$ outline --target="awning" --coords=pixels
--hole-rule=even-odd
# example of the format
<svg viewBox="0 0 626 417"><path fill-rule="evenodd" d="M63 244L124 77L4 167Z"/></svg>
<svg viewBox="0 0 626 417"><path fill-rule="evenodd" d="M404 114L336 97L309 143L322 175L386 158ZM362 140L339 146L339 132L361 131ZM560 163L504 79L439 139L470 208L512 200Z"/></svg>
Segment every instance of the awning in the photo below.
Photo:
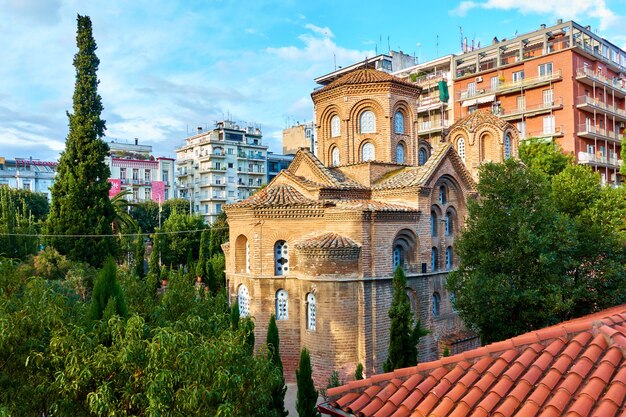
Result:
<svg viewBox="0 0 626 417"><path fill-rule="evenodd" d="M475 105L477 102L477 100L475 99L468 99L470 100L466 100L462 103L462 107L467 107Z"/></svg>
<svg viewBox="0 0 626 417"><path fill-rule="evenodd" d="M476 100L476 104L486 103L489 102L493 102L495 99L495 94L491 94L486 96L477 98Z"/></svg>

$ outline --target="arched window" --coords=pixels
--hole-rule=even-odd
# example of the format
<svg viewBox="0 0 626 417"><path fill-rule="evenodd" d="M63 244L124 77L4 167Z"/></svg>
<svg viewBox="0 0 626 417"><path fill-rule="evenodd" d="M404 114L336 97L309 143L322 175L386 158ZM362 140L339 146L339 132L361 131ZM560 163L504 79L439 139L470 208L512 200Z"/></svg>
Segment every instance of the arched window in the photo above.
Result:
<svg viewBox="0 0 626 417"><path fill-rule="evenodd" d="M334 115L331 119L330 121L331 127L331 137L336 137L340 136L340 119L338 115Z"/></svg>
<svg viewBox="0 0 626 417"><path fill-rule="evenodd" d="M398 245L397 244L394 248L393 253L393 267L394 271L398 266L402 266L403 264L404 259L404 255L402 246Z"/></svg>
<svg viewBox="0 0 626 417"><path fill-rule="evenodd" d="M394 121L394 129L395 133L399 134L403 134L405 129L404 128L404 116L401 111L397 111L395 114Z"/></svg>
<svg viewBox="0 0 626 417"><path fill-rule="evenodd" d="M316 331L316 299L314 293L308 293L306 298L307 312L307 330L312 331Z"/></svg>
<svg viewBox="0 0 626 417"><path fill-rule="evenodd" d="M247 288L244 284L241 284L238 289L237 297L240 317L249 317L250 313L250 301L249 292Z"/></svg>
<svg viewBox="0 0 626 417"><path fill-rule="evenodd" d="M504 157L505 159L509 159L511 156L511 140L510 133L508 133L505 135L504 146Z"/></svg>
<svg viewBox="0 0 626 417"><path fill-rule="evenodd" d="M362 150L362 160L363 162L373 160L375 159L375 149L373 143L369 142L368 142L363 145Z"/></svg>
<svg viewBox="0 0 626 417"><path fill-rule="evenodd" d="M440 296L438 292L434 292L432 298L432 309L433 317L438 317L440 313L440 305L441 301Z"/></svg>
<svg viewBox="0 0 626 417"><path fill-rule="evenodd" d="M449 211L446 212L445 221L445 230L446 236L451 236L453 235L454 221L454 216L453 212Z"/></svg>
<svg viewBox="0 0 626 417"><path fill-rule="evenodd" d="M446 249L446 270L450 270L452 267L452 262L453 258L452 247L450 246L449 245Z"/></svg>
<svg viewBox="0 0 626 417"><path fill-rule="evenodd" d="M433 247L431 251L431 268L432 272L434 272L438 270L438 251L436 247Z"/></svg>
<svg viewBox="0 0 626 417"><path fill-rule="evenodd" d="M465 146L465 142L463 138L459 138L457 142L457 151L459 156L463 162L464 164L466 161Z"/></svg>
<svg viewBox="0 0 626 417"><path fill-rule="evenodd" d="M437 226L438 219L436 218L438 217L436 212L433 210L431 210L431 236L436 237L438 233Z"/></svg>
<svg viewBox="0 0 626 417"><path fill-rule="evenodd" d="M404 145L400 143L396 145L396 162L399 163L404 163Z"/></svg>
<svg viewBox="0 0 626 417"><path fill-rule="evenodd" d="M246 240L245 252L246 260L246 273L250 273L250 247L249 242L250 241Z"/></svg>
<svg viewBox="0 0 626 417"><path fill-rule="evenodd" d="M245 235L242 234L237 237L235 241L235 271L238 273L250 273L250 251L249 242Z"/></svg>
<svg viewBox="0 0 626 417"><path fill-rule="evenodd" d="M360 133L372 133L376 132L376 120L374 112L370 110L367 110L361 113L360 120Z"/></svg>
<svg viewBox="0 0 626 417"><path fill-rule="evenodd" d="M280 240L275 243L275 275L286 275L289 270L289 256L288 245L286 241Z"/></svg>
<svg viewBox="0 0 626 417"><path fill-rule="evenodd" d="M281 289L276 292L276 320L288 320L288 294L286 290Z"/></svg>
<svg viewBox="0 0 626 417"><path fill-rule="evenodd" d="M447 196L446 192L447 192L445 185L441 185L439 188L439 201L442 205L447 203Z"/></svg>
<svg viewBox="0 0 626 417"><path fill-rule="evenodd" d="M338 166L340 163L340 153L339 148L335 146L332 150L331 153L331 162L332 166Z"/></svg>
<svg viewBox="0 0 626 417"><path fill-rule="evenodd" d="M424 148L420 148L418 154L418 165L420 166L424 165L427 159L427 154L425 149Z"/></svg>

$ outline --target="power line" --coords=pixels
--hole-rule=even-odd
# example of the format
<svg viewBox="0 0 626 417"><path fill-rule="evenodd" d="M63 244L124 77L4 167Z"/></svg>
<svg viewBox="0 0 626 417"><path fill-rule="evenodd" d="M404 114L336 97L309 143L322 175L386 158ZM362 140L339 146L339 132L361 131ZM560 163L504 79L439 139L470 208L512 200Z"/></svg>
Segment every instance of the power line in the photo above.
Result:
<svg viewBox="0 0 626 417"><path fill-rule="evenodd" d="M0 236L31 237L36 237L40 238L44 237L77 238L83 238L122 237L152 236L155 235L168 235L201 232L207 230L226 230L229 228L223 227L213 227L215 228L175 231L167 231L148 233L137 233L115 234L90 234L92 235L84 234L33 234L11 233L0 233Z"/></svg>

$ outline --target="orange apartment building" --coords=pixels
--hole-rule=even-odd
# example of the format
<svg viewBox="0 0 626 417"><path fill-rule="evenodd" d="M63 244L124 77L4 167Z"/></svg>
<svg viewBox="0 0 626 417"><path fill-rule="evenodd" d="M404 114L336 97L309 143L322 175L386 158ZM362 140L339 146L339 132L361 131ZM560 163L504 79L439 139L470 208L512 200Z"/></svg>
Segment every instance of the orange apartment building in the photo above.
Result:
<svg viewBox="0 0 626 417"><path fill-rule="evenodd" d="M487 109L517 127L522 139L536 137L558 142L565 152L573 154L578 163L590 165L600 173L603 183L620 184L619 167L623 162L620 158L620 147L626 121L626 52L615 45L593 33L588 26L584 27L572 21L565 22L559 21L557 25L549 27L542 25L540 29L509 40L494 38L490 46L454 56L454 118L458 119L478 109Z"/></svg>

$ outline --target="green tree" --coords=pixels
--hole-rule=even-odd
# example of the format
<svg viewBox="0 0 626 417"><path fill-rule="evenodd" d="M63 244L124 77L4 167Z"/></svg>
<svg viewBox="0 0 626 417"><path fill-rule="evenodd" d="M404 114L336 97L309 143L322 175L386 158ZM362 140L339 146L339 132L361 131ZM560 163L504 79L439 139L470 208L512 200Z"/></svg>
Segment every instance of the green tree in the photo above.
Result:
<svg viewBox="0 0 626 417"><path fill-rule="evenodd" d="M549 142L539 138L531 138L520 143L519 150L520 159L531 169L541 172L550 176L557 174L563 170L567 166L573 163L573 156L565 154L557 143Z"/></svg>
<svg viewBox="0 0 626 417"><path fill-rule="evenodd" d="M387 360L383 363L383 368L385 372L390 372L396 369L416 365L417 361L417 344L420 338L428 333L421 325L419 321L413 324L414 320L410 307L410 302L406 293L407 280L403 269L399 265L394 272L393 285L394 290L392 303L388 314L391 319L389 348Z"/></svg>
<svg viewBox="0 0 626 417"><path fill-rule="evenodd" d="M210 232L210 245L209 256L212 257L218 255L224 255L220 245L228 241L229 233L229 228L225 212L221 212L217 217L211 227Z"/></svg>
<svg viewBox="0 0 626 417"><path fill-rule="evenodd" d="M107 181L111 171L104 162L109 147L102 139L105 129L105 121L100 118L103 108L100 96L97 91L98 81L96 74L100 60L96 56L96 43L92 35L92 25L89 17L77 15L77 41L78 51L73 59L76 70L76 79L73 100L73 115L68 112L69 122L69 133L66 140L65 150L61 154L55 182L51 188L52 202L46 224L46 233L52 235L97 235L101 237L52 237L50 243L61 253L74 260L83 261L99 267L107 256L116 252L116 241L106 236L112 233L111 227L115 214L108 195L110 186Z"/></svg>
<svg viewBox="0 0 626 417"><path fill-rule="evenodd" d="M217 280L215 272L213 268L213 264L211 261L207 261L206 265L206 269L207 285L211 294L215 294L219 291L218 290Z"/></svg>
<svg viewBox="0 0 626 417"><path fill-rule="evenodd" d="M145 247L143 235L141 233L141 229L139 229L139 234L135 237L133 258L134 264L134 270L135 274L139 279L143 279L145 275L145 267L144 263L145 253Z"/></svg>
<svg viewBox="0 0 626 417"><path fill-rule="evenodd" d="M303 348L301 352L300 360L298 369L296 371L297 389L296 408L300 417L317 417L318 413L316 407L318 392L315 388L312 378L312 371L309 352L306 348Z"/></svg>
<svg viewBox="0 0 626 417"><path fill-rule="evenodd" d="M232 305L230 311L230 318L231 328L236 331L239 327L240 321L240 315L238 301L235 301Z"/></svg>
<svg viewBox="0 0 626 417"><path fill-rule="evenodd" d="M363 372L363 365L360 363L358 363L356 367L355 374L355 380L360 380L364 379Z"/></svg>
<svg viewBox="0 0 626 417"><path fill-rule="evenodd" d="M27 256L35 253L37 249L37 239L35 236L38 231L37 225L34 216L30 215L24 198L15 198L14 192L6 187L0 187L0 255L3 254L8 257L13 258L23 259Z"/></svg>
<svg viewBox="0 0 626 417"><path fill-rule="evenodd" d="M198 259L198 263L203 265L205 268L206 263L210 258L210 241L211 235L209 229L204 229L201 234L200 242Z"/></svg>
<svg viewBox="0 0 626 417"><path fill-rule="evenodd" d="M565 296L563 282L569 261L568 255L561 249L572 247L574 239L566 217L557 212L550 198L550 185L546 176L534 170L528 170L517 161L509 160L502 164L487 163L479 167L478 200L468 200L468 216L465 230L455 241L455 247L460 259L459 269L449 274L447 286L455 295L456 307L465 323L477 330L484 344L493 342L549 325L559 320L567 308L563 301Z"/></svg>
<svg viewBox="0 0 626 417"><path fill-rule="evenodd" d="M122 317L127 317L128 311L123 291L117 280L117 268L113 260L110 257L104 264L94 285L90 309L90 316L92 320L99 320L105 318L109 318L111 314L105 314L105 312L116 314Z"/></svg>
<svg viewBox="0 0 626 417"><path fill-rule="evenodd" d="M288 411L285 410L284 404L284 400L287 389L284 379L282 361L280 355L280 342L279 333L274 314L272 314L269 322L266 343L267 343L269 360L273 363L276 369L276 373L279 374L275 386L271 387L273 409L277 412L278 416L284 417L288 415Z"/></svg>
<svg viewBox="0 0 626 417"><path fill-rule="evenodd" d="M189 258L193 259L197 259L199 253L200 239L200 230L205 228L204 221L200 215L191 215L184 213L179 213L175 211L170 216L164 223L161 231L167 233L160 236L162 262L166 264L179 265L186 265Z"/></svg>
<svg viewBox="0 0 626 417"><path fill-rule="evenodd" d="M46 194L34 192L26 189L22 189L6 188L9 198L12 200L15 207L21 207L25 203L26 207L25 214L33 216L36 222L44 221L49 211L49 203Z"/></svg>

